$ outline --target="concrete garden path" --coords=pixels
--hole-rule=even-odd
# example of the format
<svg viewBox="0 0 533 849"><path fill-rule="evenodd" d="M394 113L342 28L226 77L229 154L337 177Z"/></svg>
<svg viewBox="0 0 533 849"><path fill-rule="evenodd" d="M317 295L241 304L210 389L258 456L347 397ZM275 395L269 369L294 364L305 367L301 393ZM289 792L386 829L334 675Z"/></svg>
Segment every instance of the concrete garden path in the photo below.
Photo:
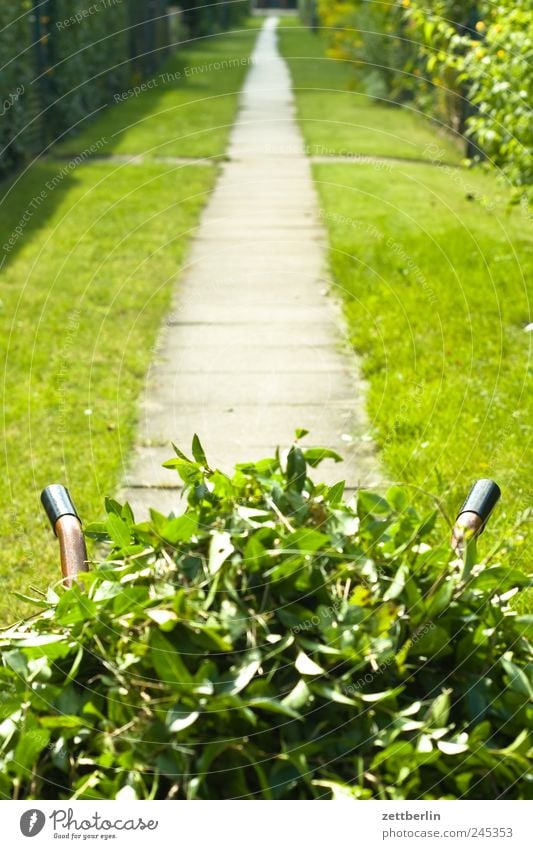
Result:
<svg viewBox="0 0 533 849"><path fill-rule="evenodd" d="M161 468L161 463L172 455L171 440L188 453L194 432L199 435L211 464L229 472L235 463L271 455L276 445L289 446L297 426L311 431L305 442L335 448L346 458L342 465L326 461L316 473L328 482L345 479L349 488L377 483L379 478L363 404L364 388L353 356L344 344L338 307L327 294L326 239L320 220L310 166L295 119L289 72L277 49L276 18L269 17L261 30L243 92L238 118L232 132L228 159L203 215L186 267L178 284L173 308L161 333L142 402L138 444L126 477L123 493L141 519L150 505L164 512L177 509L179 481L177 474Z"/></svg>

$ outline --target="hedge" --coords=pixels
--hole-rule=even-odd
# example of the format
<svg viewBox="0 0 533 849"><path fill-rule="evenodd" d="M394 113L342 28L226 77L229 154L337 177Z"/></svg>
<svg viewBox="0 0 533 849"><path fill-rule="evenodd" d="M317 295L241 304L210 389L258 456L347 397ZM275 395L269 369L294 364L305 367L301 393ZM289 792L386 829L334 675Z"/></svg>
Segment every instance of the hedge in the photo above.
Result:
<svg viewBox="0 0 533 849"><path fill-rule="evenodd" d="M31 25L27 14L32 5L30 0L11 0L11 2L0 4L0 62L2 81L0 112L0 172L8 170L22 155L36 153L40 143L42 128L38 118L39 104L35 88L30 85L35 76L34 56L31 51L19 52L21 46L29 44L31 36ZM14 51L14 45L19 45L19 50ZM14 53L20 54L14 59Z"/></svg>
<svg viewBox="0 0 533 849"><path fill-rule="evenodd" d="M20 162L45 149L59 137L74 130L78 124L112 101L112 92L125 89L130 81L138 81L155 72L167 55L171 40L166 0L151 0L141 3L136 0L95 0L89 5L86 0L45 0L34 6L33 0L13 0L0 6L0 63L3 81L0 134L0 176ZM183 15L187 35L194 37L227 29L238 24L248 12L248 0L233 0L215 6L201 2L194 3Z"/></svg>

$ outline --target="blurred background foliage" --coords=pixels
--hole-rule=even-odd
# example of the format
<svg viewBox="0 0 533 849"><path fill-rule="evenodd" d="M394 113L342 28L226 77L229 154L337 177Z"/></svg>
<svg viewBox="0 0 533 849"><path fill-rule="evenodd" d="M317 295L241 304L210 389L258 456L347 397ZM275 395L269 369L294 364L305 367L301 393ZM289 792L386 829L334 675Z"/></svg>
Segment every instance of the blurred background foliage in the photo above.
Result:
<svg viewBox="0 0 533 849"><path fill-rule="evenodd" d="M501 0L495 3L488 0L398 0L388 3L353 0L301 0L301 13L304 21L314 28L322 28L328 40L330 57L353 61L355 77L369 96L397 104L410 102L426 114L439 119L453 132L466 138L465 156L482 159L501 169L520 195L533 181L533 121L531 107L533 96L533 7L530 0Z"/></svg>
<svg viewBox="0 0 533 849"><path fill-rule="evenodd" d="M212 5L203 0L188 0L184 10L163 0L95 0L90 5L84 0L13 0L8 4L0 3L0 67L1 71L0 108L0 176L44 150L57 139L76 130L77 126L112 102L112 94L153 74L171 51L191 39L227 30L239 25L249 11L249 0L231 0Z"/></svg>

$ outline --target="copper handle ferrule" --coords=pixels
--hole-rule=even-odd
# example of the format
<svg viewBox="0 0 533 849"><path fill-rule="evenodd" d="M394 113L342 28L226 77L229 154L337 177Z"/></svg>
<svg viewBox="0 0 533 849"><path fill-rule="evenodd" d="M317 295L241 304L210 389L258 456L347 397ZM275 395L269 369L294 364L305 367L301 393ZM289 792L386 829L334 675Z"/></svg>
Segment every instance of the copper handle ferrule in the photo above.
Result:
<svg viewBox="0 0 533 849"><path fill-rule="evenodd" d="M64 583L69 587L74 583L79 573L88 571L88 557L81 523L69 493L65 486L54 484L47 487L41 494L41 500L53 530L59 540L61 565Z"/></svg>
<svg viewBox="0 0 533 849"><path fill-rule="evenodd" d="M55 531L59 541L61 566L64 583L69 587L74 583L79 573L88 571L88 557L81 524L78 518L72 515L64 515L58 519L55 525Z"/></svg>

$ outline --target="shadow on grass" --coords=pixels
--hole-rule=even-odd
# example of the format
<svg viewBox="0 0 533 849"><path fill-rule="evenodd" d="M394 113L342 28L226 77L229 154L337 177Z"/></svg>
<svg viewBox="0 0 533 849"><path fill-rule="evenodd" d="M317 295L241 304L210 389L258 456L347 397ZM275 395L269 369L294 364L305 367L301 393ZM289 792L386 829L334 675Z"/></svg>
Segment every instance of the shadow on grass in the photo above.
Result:
<svg viewBox="0 0 533 849"><path fill-rule="evenodd" d="M245 30L201 38L179 49L148 79L131 83L129 87L119 91L109 91L107 107L94 119L80 126L79 132L73 133L52 148L49 156L63 158L88 152L101 157L117 153L140 154L189 138L189 130L205 131L203 125L212 112L213 118L210 128L218 128L217 101L226 96L235 96L241 88L247 65L251 40L256 34L256 29ZM127 152L123 148L126 133L131 133L134 138L126 140ZM181 116L176 122L176 113ZM197 156L192 150L191 157ZM180 151L179 155L189 155Z"/></svg>
<svg viewBox="0 0 533 849"><path fill-rule="evenodd" d="M25 168L6 178L0 185L0 272L4 272L17 255L47 223L48 219L60 205L63 199L74 183L73 170L77 167L73 162L51 163L36 159Z"/></svg>

